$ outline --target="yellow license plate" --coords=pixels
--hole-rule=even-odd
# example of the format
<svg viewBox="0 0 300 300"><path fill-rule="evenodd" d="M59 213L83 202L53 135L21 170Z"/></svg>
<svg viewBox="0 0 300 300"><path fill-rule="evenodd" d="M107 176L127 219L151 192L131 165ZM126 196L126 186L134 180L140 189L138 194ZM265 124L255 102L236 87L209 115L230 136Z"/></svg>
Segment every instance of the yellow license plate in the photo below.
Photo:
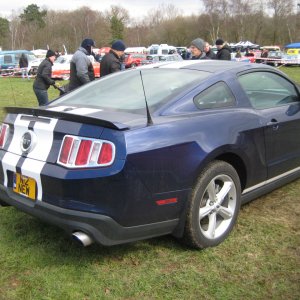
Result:
<svg viewBox="0 0 300 300"><path fill-rule="evenodd" d="M31 199L31 200L35 200L36 198L36 183L34 179L20 174L19 173L15 173L14 175L13 190L17 193L27 197Z"/></svg>

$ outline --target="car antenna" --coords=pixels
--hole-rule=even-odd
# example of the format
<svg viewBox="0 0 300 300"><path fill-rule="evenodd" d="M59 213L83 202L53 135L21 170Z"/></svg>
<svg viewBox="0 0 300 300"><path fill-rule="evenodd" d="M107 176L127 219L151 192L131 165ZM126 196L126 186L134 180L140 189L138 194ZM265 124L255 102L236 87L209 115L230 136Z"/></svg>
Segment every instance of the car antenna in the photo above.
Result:
<svg viewBox="0 0 300 300"><path fill-rule="evenodd" d="M147 117L147 126L149 126L153 124L152 117L151 119L150 111L148 105L146 96L145 91L143 80L142 73L140 69L140 75L143 88L144 96L146 105Z"/></svg>

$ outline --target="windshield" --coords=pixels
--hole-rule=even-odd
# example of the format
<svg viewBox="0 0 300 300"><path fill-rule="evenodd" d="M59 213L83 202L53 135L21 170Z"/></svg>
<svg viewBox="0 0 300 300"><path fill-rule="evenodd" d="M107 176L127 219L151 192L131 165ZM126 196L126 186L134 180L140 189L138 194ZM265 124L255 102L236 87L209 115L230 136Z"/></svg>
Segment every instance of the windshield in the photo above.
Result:
<svg viewBox="0 0 300 300"><path fill-rule="evenodd" d="M132 113L143 113L145 109L145 95L150 111L154 111L170 100L175 98L178 94L193 87L201 82L204 78L208 77L210 73L202 72L196 70L162 69L150 69L123 71L113 75L104 77L103 79L97 80L70 93L51 103L50 106L59 105L75 105L96 107L105 110L124 111Z"/></svg>

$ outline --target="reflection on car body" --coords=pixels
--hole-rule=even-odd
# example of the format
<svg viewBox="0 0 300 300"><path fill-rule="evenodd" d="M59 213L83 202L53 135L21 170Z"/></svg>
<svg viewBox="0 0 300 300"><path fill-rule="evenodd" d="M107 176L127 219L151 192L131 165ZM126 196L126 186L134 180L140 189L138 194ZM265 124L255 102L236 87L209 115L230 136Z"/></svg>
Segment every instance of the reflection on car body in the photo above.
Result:
<svg viewBox="0 0 300 300"><path fill-rule="evenodd" d="M300 108L299 87L281 72L268 65L211 60L158 63L110 75L102 79L94 81L55 100L47 106L38 108L7 108L7 115L1 127L0 136L0 201L62 228L86 245L94 241L103 245L113 245L167 234L171 234L195 248L204 248L218 245L229 235L237 219L240 205L272 190L300 176Z"/></svg>

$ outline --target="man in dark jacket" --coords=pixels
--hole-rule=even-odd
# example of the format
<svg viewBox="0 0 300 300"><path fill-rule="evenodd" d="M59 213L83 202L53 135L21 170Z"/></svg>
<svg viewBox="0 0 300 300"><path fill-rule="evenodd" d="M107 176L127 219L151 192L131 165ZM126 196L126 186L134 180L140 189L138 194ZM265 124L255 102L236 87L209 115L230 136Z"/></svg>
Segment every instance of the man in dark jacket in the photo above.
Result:
<svg viewBox="0 0 300 300"><path fill-rule="evenodd" d="M216 59L221 60L231 60L231 52L232 52L231 48L227 45L226 45L222 39L217 39L216 42L216 44L218 51L216 55Z"/></svg>
<svg viewBox="0 0 300 300"><path fill-rule="evenodd" d="M35 93L38 100L38 102L40 106L49 104L48 103L48 97L47 90L49 89L50 85L53 85L56 89L55 82L51 77L52 71L52 67L53 63L56 59L55 52L51 50L48 50L46 56L46 57L40 64L38 68L36 77L33 85L33 89Z"/></svg>
<svg viewBox="0 0 300 300"><path fill-rule="evenodd" d="M117 72L122 70L122 57L126 48L125 43L121 40L117 40L112 44L111 49L102 59L100 65L100 77L102 77L112 73Z"/></svg>
<svg viewBox="0 0 300 300"><path fill-rule="evenodd" d="M24 80L26 76L29 81L28 68L28 59L26 54L24 53L22 53L19 60L19 66L21 70L22 74L22 79Z"/></svg>
<svg viewBox="0 0 300 300"><path fill-rule="evenodd" d="M82 41L81 45L74 54L71 60L70 65L70 80L68 88L68 92L75 89L95 79L94 70L92 63L89 57L92 53L92 49L95 45L94 40L87 38Z"/></svg>
<svg viewBox="0 0 300 300"><path fill-rule="evenodd" d="M207 59L206 57L206 53L204 51L205 42L204 40L200 38L196 38L191 42L190 51L191 49L192 58L190 59L194 60Z"/></svg>

